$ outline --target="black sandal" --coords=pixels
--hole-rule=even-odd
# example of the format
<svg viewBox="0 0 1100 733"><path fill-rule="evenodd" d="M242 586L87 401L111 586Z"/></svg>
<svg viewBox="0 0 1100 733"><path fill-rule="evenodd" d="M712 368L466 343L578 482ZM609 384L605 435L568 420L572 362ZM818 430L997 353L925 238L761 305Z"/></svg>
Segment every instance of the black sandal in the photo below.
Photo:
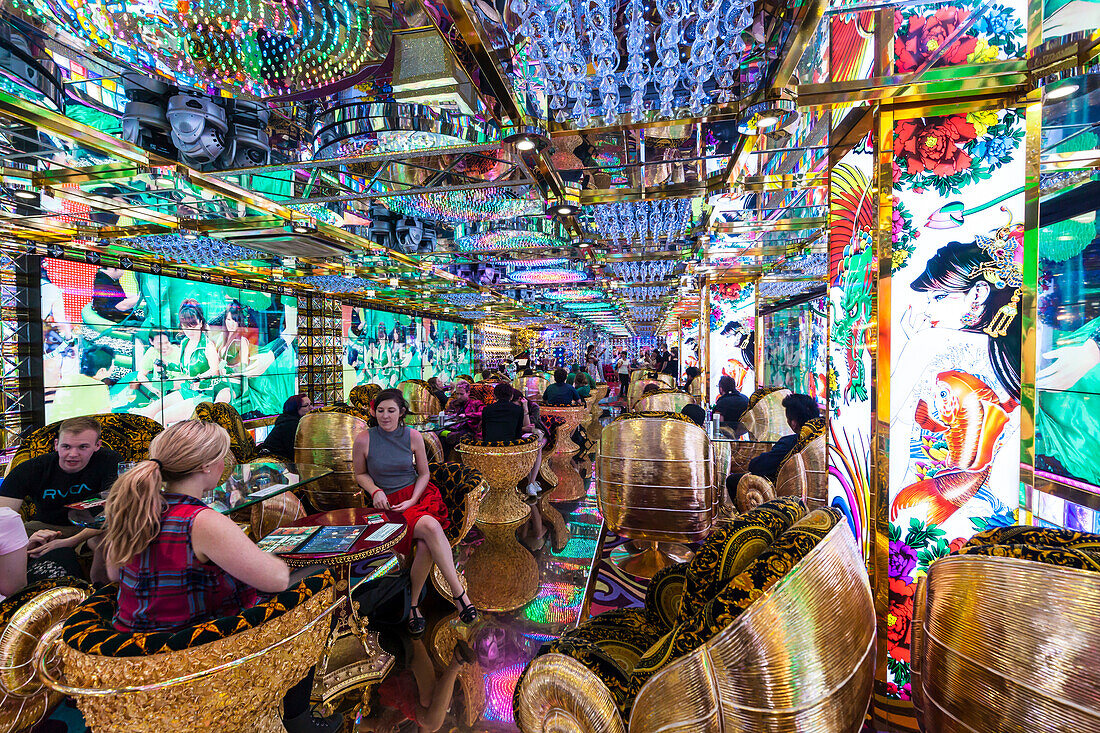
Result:
<svg viewBox="0 0 1100 733"><path fill-rule="evenodd" d="M459 610L459 617L462 622L468 624L476 620L478 613L476 608L470 603L462 599L468 597L467 591L464 591L454 598L456 605Z"/></svg>
<svg viewBox="0 0 1100 733"><path fill-rule="evenodd" d="M417 639L421 637L425 631L426 627L426 620L422 613L418 610L418 605L412 604L410 607L409 618L407 627L413 639Z"/></svg>

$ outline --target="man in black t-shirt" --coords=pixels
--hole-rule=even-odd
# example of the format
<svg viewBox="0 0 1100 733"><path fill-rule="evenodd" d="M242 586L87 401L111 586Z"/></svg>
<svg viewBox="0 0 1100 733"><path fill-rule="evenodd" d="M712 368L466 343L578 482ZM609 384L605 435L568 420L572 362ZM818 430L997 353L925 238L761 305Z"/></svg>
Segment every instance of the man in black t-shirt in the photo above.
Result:
<svg viewBox="0 0 1100 733"><path fill-rule="evenodd" d="M23 462L11 469L0 485L0 505L19 511L25 501L32 506L31 519L25 523L29 536L42 529L54 532L51 539L29 550L32 558L62 547L75 548L82 542L98 536L102 531L75 527L69 521L66 505L83 500L96 498L109 489L117 476L120 456L109 448L103 448L99 438L101 430L98 421L90 417L79 417L63 421L55 445L55 451Z"/></svg>
<svg viewBox="0 0 1100 733"><path fill-rule="evenodd" d="M101 267L94 276L93 289L92 310L101 317L112 322L118 323L126 319L131 313L138 300L138 296L127 296L120 283L124 271L120 268Z"/></svg>

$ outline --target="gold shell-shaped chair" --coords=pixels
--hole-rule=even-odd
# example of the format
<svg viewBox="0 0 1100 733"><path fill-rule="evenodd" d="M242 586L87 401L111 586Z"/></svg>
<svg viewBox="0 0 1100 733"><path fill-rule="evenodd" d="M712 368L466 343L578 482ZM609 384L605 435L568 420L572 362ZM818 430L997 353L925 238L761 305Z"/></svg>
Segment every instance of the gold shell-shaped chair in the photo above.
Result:
<svg viewBox="0 0 1100 733"><path fill-rule="evenodd" d="M648 385L655 385L661 390L667 389L670 385L666 382L657 378L643 378L633 381L629 384L627 392L627 405L629 409L633 410L637 404L643 397L643 392Z"/></svg>
<svg viewBox="0 0 1100 733"><path fill-rule="evenodd" d="M281 731L280 703L287 690L303 678L321 656L330 634L328 615L334 609L332 576L326 572L268 601L271 610L258 606L233 617L160 634L121 634L109 623L117 604L112 585L100 590L67 618L60 639L43 653L44 662L60 661L60 675L42 679L51 687L74 698L89 727L100 733L130 733L174 731ZM174 643L185 634L185 644Z"/></svg>
<svg viewBox="0 0 1100 733"><path fill-rule="evenodd" d="M411 379L400 382L397 387L402 393L408 403L410 415L419 416L437 415L442 411L439 399L434 395L426 381L419 379Z"/></svg>
<svg viewBox="0 0 1100 733"><path fill-rule="evenodd" d="M310 502L317 510L324 511L338 509L363 507L365 503L364 491L355 480L352 458L353 445L357 435L367 429L367 422L355 416L338 412L315 412L302 417L295 436L295 458L297 463L308 463L332 468L333 473L307 485L303 490Z"/></svg>
<svg viewBox="0 0 1100 733"><path fill-rule="evenodd" d="M766 730L772 733L857 733L863 726L874 680L876 635L874 606L863 557L846 522L840 521L802 560L727 626L695 650L669 662L642 685L632 705L629 721L630 733L747 733ZM515 698L517 724L524 733L576 732L625 733L627 727L606 684L584 664L565 654L549 653L533 659L524 674Z"/></svg>
<svg viewBox="0 0 1100 733"><path fill-rule="evenodd" d="M649 411L672 412L678 413L682 411L683 407L689 404L695 404L695 399L689 394L677 389L664 389L657 393L648 395L640 398L635 406L635 410L640 412Z"/></svg>
<svg viewBox="0 0 1100 733"><path fill-rule="evenodd" d="M1100 664L1100 617L1095 600L1100 596L1100 572L1066 567L1014 557L959 555L935 560L919 583L915 596L911 652L913 672L911 690L922 731L928 733L1100 731Z"/></svg>
<svg viewBox="0 0 1100 733"><path fill-rule="evenodd" d="M610 531L633 540L612 553L612 559L628 573L648 578L670 564L688 559L691 554L682 543L700 541L711 531L718 507L718 494L710 440L705 430L683 416L675 413L628 413L617 418L604 428L597 456L596 485L600 510Z"/></svg>
<svg viewBox="0 0 1100 733"><path fill-rule="evenodd" d="M541 401L543 393L550 384L549 380L541 376L520 376L515 378L511 381L511 385L522 393L526 398Z"/></svg>
<svg viewBox="0 0 1100 733"><path fill-rule="evenodd" d="M41 644L48 642L60 634L62 620L91 594L91 587L82 581L67 579L39 581L23 589L0 604L0 732L7 733L28 729L47 716L62 701L62 695L44 686L37 677L34 666L35 654Z"/></svg>
<svg viewBox="0 0 1100 733"><path fill-rule="evenodd" d="M792 392L788 389L765 387L756 390L750 398L749 406L741 420L745 428L756 441L767 442L774 442L792 432L786 420L785 410L782 405L783 399Z"/></svg>
<svg viewBox="0 0 1100 733"><path fill-rule="evenodd" d="M825 426L825 418L815 418L802 427L798 443L780 465L775 484L765 478L747 473L740 478L736 491L738 510L743 512L779 496L799 496L810 509L824 507L828 502Z"/></svg>

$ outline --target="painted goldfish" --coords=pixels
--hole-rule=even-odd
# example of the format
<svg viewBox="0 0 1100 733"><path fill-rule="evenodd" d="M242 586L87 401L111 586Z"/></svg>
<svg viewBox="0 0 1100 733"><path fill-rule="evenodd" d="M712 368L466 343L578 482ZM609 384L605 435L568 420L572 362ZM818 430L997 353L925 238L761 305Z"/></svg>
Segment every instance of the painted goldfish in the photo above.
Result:
<svg viewBox="0 0 1100 733"><path fill-rule="evenodd" d="M933 399L933 405L940 420L934 419L926 401L920 399L915 410L915 420L923 429L942 435L948 447L943 460L949 465L934 476L917 482L902 489L891 504L891 520L895 519L901 509L927 504L929 523L941 524L977 494L988 478L1001 434L1009 420L1009 415L1017 406L1014 400L1001 402L992 388L971 374L958 371L948 371L937 374L937 392Z"/></svg>

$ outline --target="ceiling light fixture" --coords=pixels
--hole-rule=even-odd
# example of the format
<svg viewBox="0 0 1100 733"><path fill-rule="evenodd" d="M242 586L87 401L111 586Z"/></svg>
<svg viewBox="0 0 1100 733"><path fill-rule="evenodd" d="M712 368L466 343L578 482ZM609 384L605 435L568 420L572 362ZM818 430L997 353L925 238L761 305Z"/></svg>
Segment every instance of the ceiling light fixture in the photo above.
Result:
<svg viewBox="0 0 1100 733"><path fill-rule="evenodd" d="M1072 95L1080 89L1080 85L1076 83L1071 82L1055 88L1051 89L1045 93L1044 97L1045 101L1053 101L1063 99Z"/></svg>
<svg viewBox="0 0 1100 733"><path fill-rule="evenodd" d="M778 123L779 119L777 116L769 114L758 118L756 126L759 129L767 129L772 127Z"/></svg>
<svg viewBox="0 0 1100 733"><path fill-rule="evenodd" d="M16 198L29 201L37 200L38 194L30 189L14 189L12 195Z"/></svg>

